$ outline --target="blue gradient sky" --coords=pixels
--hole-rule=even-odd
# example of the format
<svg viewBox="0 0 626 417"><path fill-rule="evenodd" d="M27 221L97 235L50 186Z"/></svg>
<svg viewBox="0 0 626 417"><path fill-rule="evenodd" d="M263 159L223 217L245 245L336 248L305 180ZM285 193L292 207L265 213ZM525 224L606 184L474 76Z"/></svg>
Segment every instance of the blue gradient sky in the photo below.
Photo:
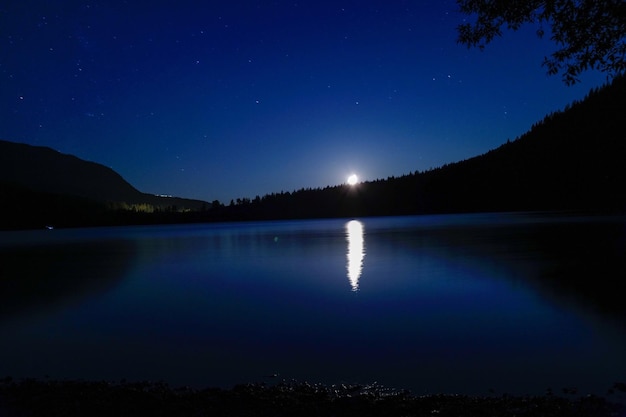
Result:
<svg viewBox="0 0 626 417"><path fill-rule="evenodd" d="M220 201L309 187L341 184L352 171L364 181L395 176L472 157L495 147L527 131L533 123L605 82L604 74L586 73L578 85L566 87L558 76L547 76L540 62L556 47L547 39L539 40L532 25L495 41L482 52L456 44L456 27L466 17L458 13L455 1L187 1L46 1L24 0L0 4L0 139L48 147L111 167L141 191Z"/></svg>

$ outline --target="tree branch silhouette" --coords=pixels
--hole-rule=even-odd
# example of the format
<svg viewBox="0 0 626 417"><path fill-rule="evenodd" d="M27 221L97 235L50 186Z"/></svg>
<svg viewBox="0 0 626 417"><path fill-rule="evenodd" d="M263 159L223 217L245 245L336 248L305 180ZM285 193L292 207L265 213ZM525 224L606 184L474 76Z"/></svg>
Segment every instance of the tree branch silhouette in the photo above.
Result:
<svg viewBox="0 0 626 417"><path fill-rule="evenodd" d="M546 32L545 27L549 27L550 38L559 48L542 62L549 75L561 74L564 84L571 85L579 81L578 75L587 70L594 69L607 73L610 79L626 71L626 1L618 0L456 0L461 12L475 18L475 22L458 25L458 42L469 47L477 47L481 50L497 36L502 36L503 29L517 31L523 24L532 23L538 24L537 35L543 38Z"/></svg>

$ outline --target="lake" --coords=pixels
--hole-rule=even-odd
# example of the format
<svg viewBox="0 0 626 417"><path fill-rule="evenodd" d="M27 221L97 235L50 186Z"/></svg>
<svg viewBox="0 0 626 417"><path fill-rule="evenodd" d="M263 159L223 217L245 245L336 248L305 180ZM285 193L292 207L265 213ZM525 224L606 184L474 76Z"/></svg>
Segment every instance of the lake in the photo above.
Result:
<svg viewBox="0 0 626 417"><path fill-rule="evenodd" d="M616 382L626 382L626 334L623 307L611 301L623 290L626 273L626 218L567 216L533 213L396 217L0 232L0 376L106 380L162 380L174 385L230 387L242 382L273 382L284 378L327 383L379 383L385 386L410 389L413 393L510 394L538 394L575 386L579 391L603 394Z"/></svg>

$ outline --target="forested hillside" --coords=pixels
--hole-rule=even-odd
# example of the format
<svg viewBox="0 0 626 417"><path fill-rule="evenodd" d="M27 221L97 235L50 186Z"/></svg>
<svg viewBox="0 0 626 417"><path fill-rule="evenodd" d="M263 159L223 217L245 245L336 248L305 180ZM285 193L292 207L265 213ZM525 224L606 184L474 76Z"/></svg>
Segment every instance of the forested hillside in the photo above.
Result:
<svg viewBox="0 0 626 417"><path fill-rule="evenodd" d="M9 229L28 227L42 227L49 224L66 226L95 225L120 221L111 218L111 213L136 212L152 213L160 212L201 211L210 207L207 202L189 199L162 197L140 192L113 170L100 164L82 160L74 156L63 154L49 148L10 142L0 140L0 195L2 203L0 207L0 228Z"/></svg>
<svg viewBox="0 0 626 417"><path fill-rule="evenodd" d="M591 91L584 99L546 117L535 125L525 134L483 155L423 172L417 172L400 177L362 183L353 188L347 185L274 194L252 200L244 199L230 207L214 208L227 217L273 218L384 215L492 211L559 210L585 210L603 212L623 212L626 208L626 137L622 115L626 107L626 78L618 77L609 85Z"/></svg>

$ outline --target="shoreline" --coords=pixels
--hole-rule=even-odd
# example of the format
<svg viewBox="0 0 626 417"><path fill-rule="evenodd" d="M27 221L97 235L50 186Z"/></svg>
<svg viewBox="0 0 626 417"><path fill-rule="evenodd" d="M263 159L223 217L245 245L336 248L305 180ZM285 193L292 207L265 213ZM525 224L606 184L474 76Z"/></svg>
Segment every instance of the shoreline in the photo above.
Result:
<svg viewBox="0 0 626 417"><path fill-rule="evenodd" d="M444 394L416 396L405 390L389 389L377 384L365 385L327 385L293 381L283 381L273 385L259 384L241 384L229 389L214 388L194 389L187 387L174 388L163 382L115 382L74 380L62 381L27 379L17 380L7 377L0 381L0 415L9 417L42 416L187 416L191 415L266 416L436 416L440 417L455 416L487 416L602 417L626 415L626 384L617 382L609 392L609 398L592 395L573 397L575 391L565 392L569 397L549 393L539 396L517 396L504 394L497 396L475 396Z"/></svg>

